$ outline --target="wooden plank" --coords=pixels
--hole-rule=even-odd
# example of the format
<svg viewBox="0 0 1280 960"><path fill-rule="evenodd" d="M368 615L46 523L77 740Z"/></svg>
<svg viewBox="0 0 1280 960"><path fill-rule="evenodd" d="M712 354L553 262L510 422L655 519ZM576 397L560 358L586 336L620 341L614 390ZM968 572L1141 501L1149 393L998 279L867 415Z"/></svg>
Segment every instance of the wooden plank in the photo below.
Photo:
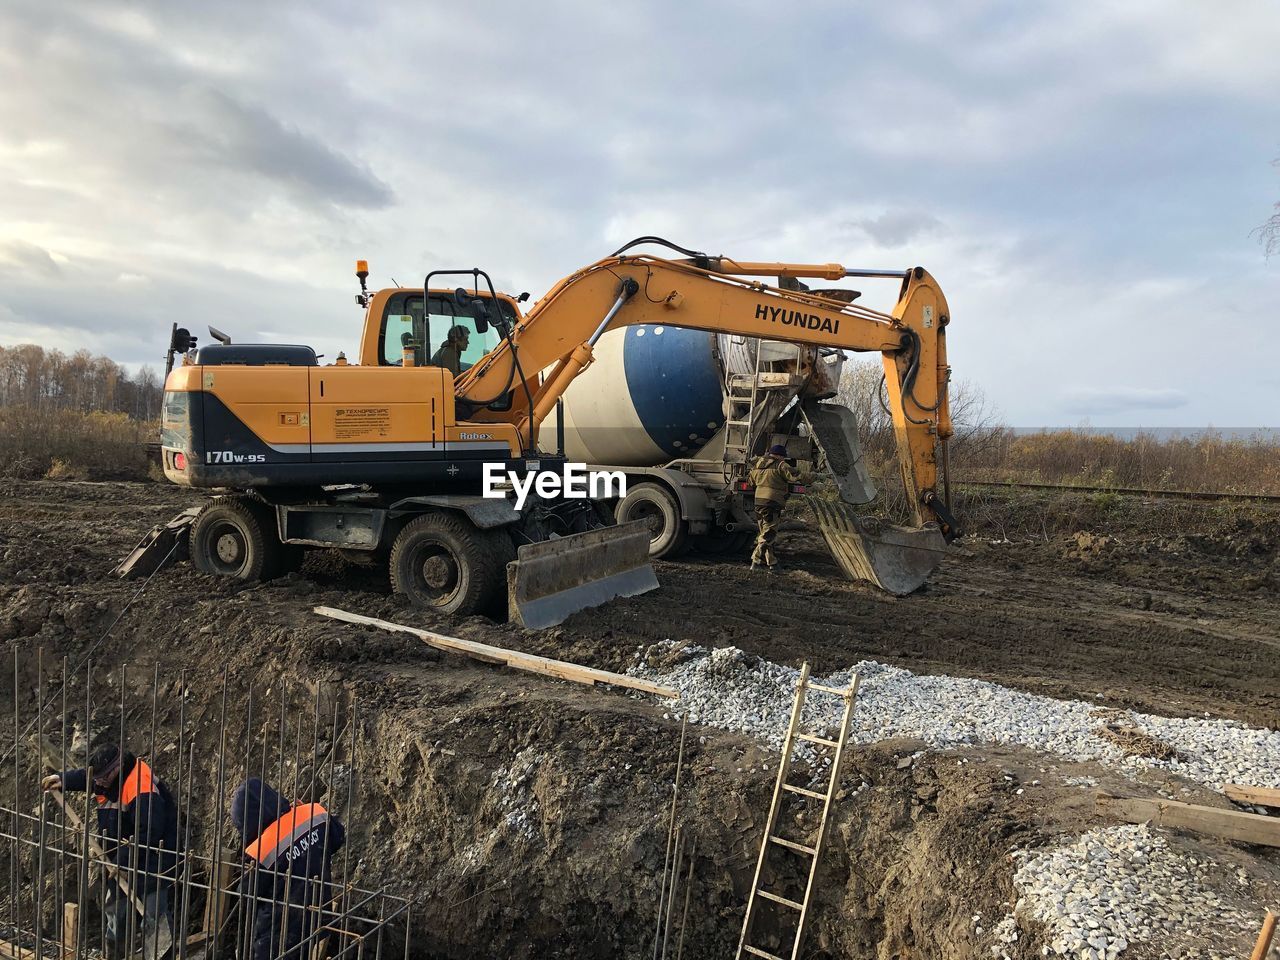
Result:
<svg viewBox="0 0 1280 960"><path fill-rule="evenodd" d="M61 936L61 944L64 957L75 957L77 952L79 912L79 904L74 902L64 902Z"/></svg>
<svg viewBox="0 0 1280 960"><path fill-rule="evenodd" d="M206 899L201 931L197 936L204 942L213 941L220 930L215 929L215 925L224 926L229 915L229 910L236 870L236 865L226 860L218 862L216 876L211 877L210 895ZM192 941L188 939L188 945L192 945Z"/></svg>
<svg viewBox="0 0 1280 960"><path fill-rule="evenodd" d="M4 960L33 960L36 956L36 952L29 948L23 948L7 940L0 939L0 958L4 958Z"/></svg>
<svg viewBox="0 0 1280 960"><path fill-rule="evenodd" d="M1280 818L1159 799L1116 797L1101 792L1096 795L1095 808L1097 813L1131 823L1152 823L1158 826L1187 830L1251 844L1280 847Z"/></svg>
<svg viewBox="0 0 1280 960"><path fill-rule="evenodd" d="M678 699L678 690L633 677L448 636L421 629L361 615L326 606L314 607L314 613L340 621L377 627L389 631L407 633L418 637L434 648L461 653L489 662L495 662L514 668L583 684L605 683L632 689L666 699Z"/></svg>
<svg viewBox="0 0 1280 960"><path fill-rule="evenodd" d="M1274 913L1268 910L1251 956L1251 960L1266 960L1270 950L1275 930L1277 918Z"/></svg>
<svg viewBox="0 0 1280 960"><path fill-rule="evenodd" d="M1231 800L1242 803L1261 806L1280 807L1280 789L1270 788L1254 787L1236 784L1226 784L1223 788L1224 794Z"/></svg>
<svg viewBox="0 0 1280 960"><path fill-rule="evenodd" d="M94 836L90 834L87 839L91 853L99 860L100 864L116 883L134 907L139 916L145 916L145 910L142 901L135 895L129 882L116 865L107 858L105 852ZM67 819L78 833L84 829L84 823L72 807L66 803L61 790L53 790L48 792L63 810Z"/></svg>

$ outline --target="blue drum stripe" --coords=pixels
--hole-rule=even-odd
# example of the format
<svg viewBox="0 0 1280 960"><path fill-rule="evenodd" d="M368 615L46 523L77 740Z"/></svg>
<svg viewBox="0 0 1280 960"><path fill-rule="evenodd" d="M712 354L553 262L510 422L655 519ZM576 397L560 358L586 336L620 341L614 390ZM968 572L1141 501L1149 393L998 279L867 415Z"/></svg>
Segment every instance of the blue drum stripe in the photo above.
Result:
<svg viewBox="0 0 1280 960"><path fill-rule="evenodd" d="M714 335L706 332L666 326L639 326L627 329L623 351L623 363L628 391L639 421L654 443L672 458L687 456L704 445L723 422L721 376L713 354Z"/></svg>

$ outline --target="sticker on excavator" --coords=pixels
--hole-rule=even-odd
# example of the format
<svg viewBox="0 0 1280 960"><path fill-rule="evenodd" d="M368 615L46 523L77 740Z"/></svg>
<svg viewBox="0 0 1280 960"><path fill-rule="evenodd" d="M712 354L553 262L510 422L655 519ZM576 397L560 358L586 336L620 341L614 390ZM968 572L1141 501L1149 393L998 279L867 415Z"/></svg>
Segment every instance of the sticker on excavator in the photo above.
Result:
<svg viewBox="0 0 1280 960"><path fill-rule="evenodd" d="M854 515L843 503L821 500L813 496L805 498L831 554L850 579L868 581L895 595L906 595L919 588L942 561L947 552L946 542L940 530L933 523L919 529L911 529Z"/></svg>
<svg viewBox="0 0 1280 960"><path fill-rule="evenodd" d="M651 533L645 521L635 521L518 547L517 560L507 565L510 619L530 629L540 629L560 623L574 612L602 604L619 597L634 596L658 588L658 582L648 556Z"/></svg>

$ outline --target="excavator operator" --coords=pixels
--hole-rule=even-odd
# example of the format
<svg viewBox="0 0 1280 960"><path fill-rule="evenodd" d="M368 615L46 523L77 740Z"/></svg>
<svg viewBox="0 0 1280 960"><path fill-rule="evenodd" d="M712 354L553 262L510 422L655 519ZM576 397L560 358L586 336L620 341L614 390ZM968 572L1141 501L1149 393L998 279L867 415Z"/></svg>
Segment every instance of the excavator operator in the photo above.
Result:
<svg viewBox="0 0 1280 960"><path fill-rule="evenodd" d="M456 378L469 364L464 367L461 357L468 347L470 330L462 324L450 327L445 340L431 358L430 365L449 369Z"/></svg>

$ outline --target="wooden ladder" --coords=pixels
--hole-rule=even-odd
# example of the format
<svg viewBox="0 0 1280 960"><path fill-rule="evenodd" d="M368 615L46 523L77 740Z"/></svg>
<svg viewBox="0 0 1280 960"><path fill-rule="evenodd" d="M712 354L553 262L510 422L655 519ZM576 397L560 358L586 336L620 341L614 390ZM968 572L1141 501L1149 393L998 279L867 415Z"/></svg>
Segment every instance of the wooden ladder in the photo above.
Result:
<svg viewBox="0 0 1280 960"><path fill-rule="evenodd" d="M789 958L795 960L799 957L830 811L840 780L840 770L858 690L859 676L855 672L849 688L839 689L820 685L810 680L810 665L805 662L797 683L794 705L785 740L769 813L748 901L736 960L757 956L766 960L788 960L748 943L751 927L761 899L798 913L797 927ZM809 868L802 897L796 900L761 887L761 875L770 850L777 846L809 858ZM822 802L821 818L812 845L792 841L779 836L774 832L785 793ZM834 750L829 781L824 792L788 783L796 740ZM801 720L807 694L812 691L844 699L844 709L837 738L833 740L813 732L801 730Z"/></svg>

